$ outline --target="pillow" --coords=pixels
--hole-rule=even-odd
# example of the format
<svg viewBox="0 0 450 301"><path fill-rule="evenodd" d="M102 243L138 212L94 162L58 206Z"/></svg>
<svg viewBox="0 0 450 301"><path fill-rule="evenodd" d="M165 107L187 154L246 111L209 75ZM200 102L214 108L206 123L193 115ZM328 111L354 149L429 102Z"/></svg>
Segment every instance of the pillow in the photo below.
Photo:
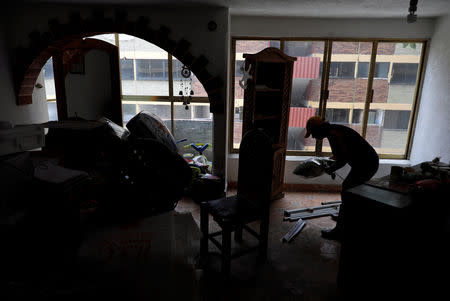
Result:
<svg viewBox="0 0 450 301"><path fill-rule="evenodd" d="M132 136L139 138L149 138L154 139L158 141L166 146L171 150L177 152L177 146L175 140L173 136L169 130L160 118L156 115L150 112L146 111L142 111L131 119L130 119L126 126L130 130Z"/></svg>

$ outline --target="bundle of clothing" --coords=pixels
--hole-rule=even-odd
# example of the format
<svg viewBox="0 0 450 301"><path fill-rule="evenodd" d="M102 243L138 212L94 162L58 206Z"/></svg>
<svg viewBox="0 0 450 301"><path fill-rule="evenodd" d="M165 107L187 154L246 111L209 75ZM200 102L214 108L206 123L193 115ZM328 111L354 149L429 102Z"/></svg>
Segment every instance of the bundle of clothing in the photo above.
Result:
<svg viewBox="0 0 450 301"><path fill-rule="evenodd" d="M334 160L327 158L310 158L310 159L303 161L294 169L293 174L304 177L305 178L313 178L318 177L324 174L327 167L331 166L331 165L334 161Z"/></svg>

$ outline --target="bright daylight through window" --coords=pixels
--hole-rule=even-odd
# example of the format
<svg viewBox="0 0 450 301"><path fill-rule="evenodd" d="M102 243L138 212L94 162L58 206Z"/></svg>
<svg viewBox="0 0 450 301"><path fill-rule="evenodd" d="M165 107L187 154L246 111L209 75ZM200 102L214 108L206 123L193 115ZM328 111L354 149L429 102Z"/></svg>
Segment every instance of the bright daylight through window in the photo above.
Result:
<svg viewBox="0 0 450 301"><path fill-rule="evenodd" d="M256 53L269 46L280 48L285 53L298 59L294 63L292 83L290 114L287 145L288 155L310 155L331 152L327 140L321 145L311 138L304 138L306 121L312 116L320 115L319 108L323 107L323 115L328 121L348 126L359 132L376 150L381 158L405 158L407 155L414 111L417 101L417 92L425 41L384 41L372 39L363 41L333 40L300 40L280 39L268 40L234 38L231 43L234 63L232 103L234 115L230 118L232 141L232 151L237 152L242 135L243 90L238 84L243 75L242 70L244 53ZM327 76L323 75L324 66L330 69Z"/></svg>
<svg viewBox="0 0 450 301"><path fill-rule="evenodd" d="M193 143L207 143L212 144L212 114L210 113L209 102L206 91L193 73L188 79L181 76L181 72L183 65L178 59L160 48L144 40L125 34L106 34L88 37L105 41L119 47L122 100L122 108L124 125L134 116L142 110L149 111L159 116L172 132L176 140L188 139L180 144L182 152L192 152L192 149L185 149L181 146ZM56 100L52 61L51 57L44 67L45 84L50 120L57 120ZM191 102L187 107L182 101L191 94ZM212 158L212 147L205 151L206 158Z"/></svg>

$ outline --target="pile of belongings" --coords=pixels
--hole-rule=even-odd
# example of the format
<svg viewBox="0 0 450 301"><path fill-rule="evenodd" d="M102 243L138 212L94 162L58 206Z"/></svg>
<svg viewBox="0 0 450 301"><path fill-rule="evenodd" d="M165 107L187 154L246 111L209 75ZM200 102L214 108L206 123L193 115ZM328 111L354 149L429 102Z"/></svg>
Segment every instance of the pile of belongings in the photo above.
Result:
<svg viewBox="0 0 450 301"><path fill-rule="evenodd" d="M130 215L139 214L145 216L156 214L174 209L191 177L191 171L186 161L178 152L174 138L162 120L154 114L146 111L142 111L136 115L123 127L105 118L94 121L80 119L61 121L43 125L50 129L46 141L46 148L60 149L63 153L62 167L87 171L94 179L96 183L95 192L91 199L97 200L101 204L112 206L119 212L127 211Z"/></svg>
<svg viewBox="0 0 450 301"><path fill-rule="evenodd" d="M327 158L313 158L303 161L294 169L293 174L304 177L305 178L313 178L318 177L324 174L327 167L331 165L331 164L335 161Z"/></svg>

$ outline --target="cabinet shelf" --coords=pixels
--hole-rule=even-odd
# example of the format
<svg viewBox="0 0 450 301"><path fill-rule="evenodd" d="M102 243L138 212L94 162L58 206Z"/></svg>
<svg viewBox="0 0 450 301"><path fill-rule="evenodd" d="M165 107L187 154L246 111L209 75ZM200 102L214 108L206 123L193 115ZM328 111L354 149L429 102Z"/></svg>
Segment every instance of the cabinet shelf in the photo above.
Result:
<svg viewBox="0 0 450 301"><path fill-rule="evenodd" d="M280 49L269 47L255 54L243 54L246 66L255 66L250 70L253 81L251 88L244 91L244 109L242 129L242 134L253 128L262 128L271 139L274 152L273 157L273 174L271 190L271 194L272 200L283 196L284 171L286 151L287 133L289 117L290 93L292 89L292 84L293 64L296 59L285 54Z"/></svg>
<svg viewBox="0 0 450 301"><path fill-rule="evenodd" d="M254 118L255 121L260 120L271 120L280 119L280 116L276 115L268 115L270 116L264 115L255 115Z"/></svg>
<svg viewBox="0 0 450 301"><path fill-rule="evenodd" d="M282 90L279 88L271 88L264 85L255 85L255 91L260 92L279 92Z"/></svg>

